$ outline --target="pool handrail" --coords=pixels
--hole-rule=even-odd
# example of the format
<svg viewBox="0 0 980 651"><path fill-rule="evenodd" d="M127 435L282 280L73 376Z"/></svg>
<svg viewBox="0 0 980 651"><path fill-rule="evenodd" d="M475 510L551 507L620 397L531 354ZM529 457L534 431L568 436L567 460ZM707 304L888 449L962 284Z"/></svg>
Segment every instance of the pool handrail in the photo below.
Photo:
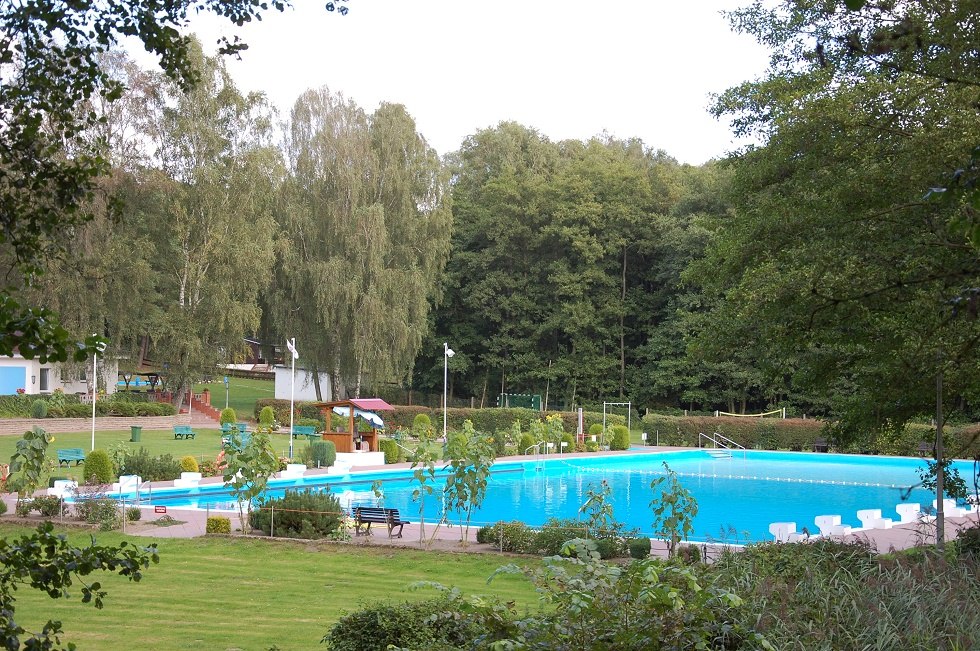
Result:
<svg viewBox="0 0 980 651"><path fill-rule="evenodd" d="M744 459L745 457L746 448L733 440L715 431L711 436L700 431L699 436L699 446L700 448L702 439L706 439L714 443L715 447L718 447L731 450L733 447L742 450Z"/></svg>

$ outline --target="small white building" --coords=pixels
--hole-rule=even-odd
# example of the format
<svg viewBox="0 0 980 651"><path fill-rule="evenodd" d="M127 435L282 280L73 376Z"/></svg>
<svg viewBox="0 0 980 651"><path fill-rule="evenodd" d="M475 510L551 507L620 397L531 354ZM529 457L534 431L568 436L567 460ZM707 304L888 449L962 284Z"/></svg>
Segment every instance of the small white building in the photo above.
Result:
<svg viewBox="0 0 980 651"><path fill-rule="evenodd" d="M71 394L89 394L90 388L91 362L83 366L79 377L73 377L57 362L40 363L37 359L28 360L18 354L13 356L0 356L0 395L13 395L21 388L24 393L34 395L49 394L58 389ZM118 374L118 360L110 359L103 360L100 355L97 371L100 378L100 386L105 388L107 393L115 393Z"/></svg>
<svg viewBox="0 0 980 651"><path fill-rule="evenodd" d="M304 368L297 366L295 372L295 392L293 396L295 401L317 401L313 374ZM289 400L292 385L291 366L276 365L273 369L275 373L275 399ZM321 371L319 378L321 393L324 401L329 401L332 397L330 375Z"/></svg>

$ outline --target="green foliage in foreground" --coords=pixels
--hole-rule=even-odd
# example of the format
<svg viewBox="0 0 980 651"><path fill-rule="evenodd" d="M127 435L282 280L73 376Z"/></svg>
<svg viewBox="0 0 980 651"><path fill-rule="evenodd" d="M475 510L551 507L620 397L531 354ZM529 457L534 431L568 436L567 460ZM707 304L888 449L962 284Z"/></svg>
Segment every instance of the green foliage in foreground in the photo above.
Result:
<svg viewBox="0 0 980 651"><path fill-rule="evenodd" d="M574 540L562 552L576 552L573 558L550 557L538 568L503 567L496 576L522 575L537 589L546 607L529 613L501 601L465 596L459 591L442 588L442 598L427 603L432 608L426 618L413 617L416 606L379 605L343 618L324 638L332 650L355 651L384 648L389 644L425 643L436 649L606 650L671 649L854 651L867 649L932 651L936 649L962 650L980 648L980 560L968 555L947 559L928 553L886 559L877 557L866 545L821 541L809 544L763 544L724 554L713 566L645 558L626 564L601 562L595 541Z"/></svg>
<svg viewBox="0 0 980 651"><path fill-rule="evenodd" d="M18 593L18 618L27 629L39 629L48 618L59 620L79 649L106 651L132 651L135 639L143 649L239 649L262 651L276 645L282 651L317 649L324 632L344 613L404 593L408 599L420 600L432 595L406 592L417 581L439 581L457 586L466 593L492 594L504 602L515 601L521 609L537 603L533 590L517 577L500 577L487 586L487 579L500 564L500 558L492 555L431 553L407 549L376 549L333 543L298 543L255 538L217 537L196 539L138 538L137 544L156 543L166 567L147 573L137 586L115 576L101 579L109 595L96 619L88 606L66 600L54 601L42 594L23 590ZM98 533L98 544L113 545L129 538L117 532ZM0 535L7 537L31 532L29 528L0 524ZM89 542L90 531L69 532L69 541L77 545Z"/></svg>
<svg viewBox="0 0 980 651"><path fill-rule="evenodd" d="M92 544L74 547L64 536L55 535L51 523L45 523L34 532L16 538L0 540L0 638L7 649L19 649L21 641L27 649L61 649L62 622L50 618L37 630L33 631L23 626L19 617L15 620L17 596L28 593L30 587L53 599L66 599L72 596L70 589L77 581L82 604L93 604L98 610L103 607L107 592L98 581L90 582L85 578L94 573L114 573L138 583L151 562L159 562L155 547L139 549L123 540L117 547Z"/></svg>

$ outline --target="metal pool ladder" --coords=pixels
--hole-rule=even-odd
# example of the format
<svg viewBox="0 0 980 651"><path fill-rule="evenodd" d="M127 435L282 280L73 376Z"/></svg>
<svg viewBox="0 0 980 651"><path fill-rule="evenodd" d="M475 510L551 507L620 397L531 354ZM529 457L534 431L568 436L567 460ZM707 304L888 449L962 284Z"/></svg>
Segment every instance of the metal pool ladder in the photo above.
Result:
<svg viewBox="0 0 980 651"><path fill-rule="evenodd" d="M741 449L743 458L745 458L745 447L717 432L709 435L702 432L699 435L699 446L710 456L717 459L726 458L732 458L732 449ZM702 446L703 440L710 441L714 447L706 448Z"/></svg>

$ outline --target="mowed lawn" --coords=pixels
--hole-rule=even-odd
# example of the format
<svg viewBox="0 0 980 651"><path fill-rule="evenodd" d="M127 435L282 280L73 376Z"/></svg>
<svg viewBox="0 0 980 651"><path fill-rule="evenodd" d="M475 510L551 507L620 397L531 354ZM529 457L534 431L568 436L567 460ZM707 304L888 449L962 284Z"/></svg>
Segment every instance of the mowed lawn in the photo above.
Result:
<svg viewBox="0 0 980 651"><path fill-rule="evenodd" d="M255 402L260 399L271 399L275 397L275 384L273 380L263 380L233 377L229 376L228 397L227 405L235 410L239 420L255 420ZM200 392L207 388L211 395L211 405L219 410L224 408L226 404L226 394L223 376L214 376L214 381L209 383L199 383L194 385L194 392Z"/></svg>
<svg viewBox="0 0 980 651"><path fill-rule="evenodd" d="M17 620L29 630L38 630L48 618L62 621L66 640L75 642L80 650L93 649L108 651L199 649L262 651L275 647L284 651L324 648L318 642L342 613L380 602L424 599L438 594L432 589L410 590L413 581L435 581L460 588L464 594L494 594L506 601L516 601L519 607L537 608L536 594L520 576L500 575L487 585L488 576L511 559L493 555L359 547L347 544L308 543L237 538L159 539L128 537L114 533L98 533L99 544L115 544L124 539L141 545L158 544L161 563L151 566L140 583L131 583L118 577L92 576L89 580L100 581L109 593L103 610L79 603L80 593L75 586L72 600L56 600L25 587L17 591ZM31 531L21 526L0 524L0 535L8 537ZM69 536L76 544L86 544L90 534L73 531Z"/></svg>
<svg viewBox="0 0 980 651"><path fill-rule="evenodd" d="M164 430L142 430L140 442L130 442L131 430L96 430L95 448L109 450L119 445L135 451L144 446L152 455L170 454L178 460L185 455L194 456L198 461L214 459L221 450L221 430L194 427L196 438L188 440L175 440L172 429ZM54 434L54 441L48 446L48 456L56 463L58 448L80 448L86 452L90 451L92 438L91 431ZM0 461L6 462L14 452L19 435L0 436ZM272 442L277 454L288 455L289 439L288 434L273 433ZM52 471L52 476L81 478L83 466L72 465L67 469L63 466ZM301 448L306 445L305 441L294 443L294 454L299 456ZM39 421L39 426L43 427L43 421Z"/></svg>

